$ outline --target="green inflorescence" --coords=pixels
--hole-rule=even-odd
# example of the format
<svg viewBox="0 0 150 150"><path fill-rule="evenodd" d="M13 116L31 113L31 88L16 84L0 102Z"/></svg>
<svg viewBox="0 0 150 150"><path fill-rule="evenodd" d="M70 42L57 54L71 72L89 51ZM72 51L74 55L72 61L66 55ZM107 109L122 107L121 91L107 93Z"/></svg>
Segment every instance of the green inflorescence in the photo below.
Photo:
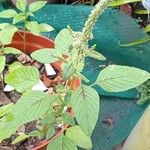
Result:
<svg viewBox="0 0 150 150"><path fill-rule="evenodd" d="M138 92L140 93L140 97L138 101L138 104L142 104L146 102L150 101L150 80L149 80L145 82L137 88Z"/></svg>

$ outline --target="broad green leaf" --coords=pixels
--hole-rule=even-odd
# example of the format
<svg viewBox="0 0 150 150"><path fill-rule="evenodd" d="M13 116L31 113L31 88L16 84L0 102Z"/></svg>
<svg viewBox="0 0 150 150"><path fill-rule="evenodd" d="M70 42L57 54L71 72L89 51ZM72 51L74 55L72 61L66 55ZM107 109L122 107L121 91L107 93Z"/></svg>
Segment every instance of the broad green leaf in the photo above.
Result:
<svg viewBox="0 0 150 150"><path fill-rule="evenodd" d="M4 28L4 29L0 31L0 40L3 45L5 45L10 44L15 33L18 29L17 28L17 27L11 25Z"/></svg>
<svg viewBox="0 0 150 150"><path fill-rule="evenodd" d="M150 37L148 36L149 37L145 37L141 39L133 41L133 42L123 44L119 42L118 44L122 47L126 47L133 46L145 43L150 41Z"/></svg>
<svg viewBox="0 0 150 150"><path fill-rule="evenodd" d="M45 23L41 23L43 24L39 24L40 32L49 32L54 30L55 29L51 26Z"/></svg>
<svg viewBox="0 0 150 150"><path fill-rule="evenodd" d="M9 74L5 76L5 83L6 83L13 87L18 91L22 93L23 92L24 92L32 87L38 83L39 79L39 73L37 69L38 68L32 67L24 67L20 68L14 71L9 73Z"/></svg>
<svg viewBox="0 0 150 150"><path fill-rule="evenodd" d="M116 0L112 2L109 6L117 6L125 4L137 2L141 2L143 0Z"/></svg>
<svg viewBox="0 0 150 150"><path fill-rule="evenodd" d="M4 50L4 54L10 54L8 53L17 54L21 54L22 52L18 49L11 47L5 47Z"/></svg>
<svg viewBox="0 0 150 150"><path fill-rule="evenodd" d="M74 126L73 126L67 129L66 132L66 136L70 139L77 145L80 147L87 149L92 149L92 143L91 138L84 133L80 127L81 126L76 126L78 125Z"/></svg>
<svg viewBox="0 0 150 150"><path fill-rule="evenodd" d="M27 93L26 93L19 99L15 105L14 110L13 112L15 116L18 120L19 123L20 121L20 124L23 124L34 120L40 118L46 113L48 109L50 109L51 104L53 103L56 97L54 96L56 95L48 95L47 93L39 91L32 91ZM27 110L29 111L26 111Z"/></svg>
<svg viewBox="0 0 150 150"><path fill-rule="evenodd" d="M17 8L23 12L25 12L27 5L27 1L25 0L17 0L16 5Z"/></svg>
<svg viewBox="0 0 150 150"><path fill-rule="evenodd" d="M73 41L73 38L69 31L70 30L64 29L62 29L58 34L55 39L55 49L59 51L62 51L63 54L69 55L69 51Z"/></svg>
<svg viewBox="0 0 150 150"><path fill-rule="evenodd" d="M128 90L134 88L138 86L150 78L150 74L146 71L136 68L127 66L111 65L101 71L95 83L102 87L105 90L111 92L119 92Z"/></svg>
<svg viewBox="0 0 150 150"><path fill-rule="evenodd" d="M0 25L0 29L4 29L4 28L9 26L11 24L7 23L1 23Z"/></svg>
<svg viewBox="0 0 150 150"><path fill-rule="evenodd" d="M144 29L145 32L150 32L150 25L147 25Z"/></svg>
<svg viewBox="0 0 150 150"><path fill-rule="evenodd" d="M88 83L90 82L90 80L86 78L83 74L80 74L81 79L85 82Z"/></svg>
<svg viewBox="0 0 150 150"><path fill-rule="evenodd" d="M47 150L77 150L77 146L68 138L64 135L62 135L56 138L56 139L49 143L48 148L47 146Z"/></svg>
<svg viewBox="0 0 150 150"><path fill-rule="evenodd" d="M68 80L69 78L75 74L76 70L72 62L67 62L69 63L64 63L63 67L62 78L64 81Z"/></svg>
<svg viewBox="0 0 150 150"><path fill-rule="evenodd" d="M2 71L3 71L5 66L5 62L6 60L4 56L0 56L0 73L2 73Z"/></svg>
<svg viewBox="0 0 150 150"><path fill-rule="evenodd" d="M24 13L20 13L16 15L13 19L13 24L15 24L22 21L26 19L26 17Z"/></svg>
<svg viewBox="0 0 150 150"><path fill-rule="evenodd" d="M0 117L2 117L7 114L11 112L14 106L13 102L12 104L11 102L10 104L2 106L1 108L0 106Z"/></svg>
<svg viewBox="0 0 150 150"><path fill-rule="evenodd" d="M2 141L4 139L9 137L16 132L17 129L24 124L38 119L43 117L44 114L49 110L51 105L54 101L55 100L55 96L53 95L49 95L44 92L36 91L32 91L27 93L26 93L19 99L15 105L13 110L12 112L14 116L15 119L14 119L10 121L5 122L5 125L1 128L0 126L0 141Z"/></svg>
<svg viewBox="0 0 150 150"><path fill-rule="evenodd" d="M74 118L69 114L71 113L65 112L66 113L62 114L63 121L68 124L71 125L75 125L75 123Z"/></svg>
<svg viewBox="0 0 150 150"><path fill-rule="evenodd" d="M10 65L9 66L9 72L11 72L23 67L24 67L20 62L16 61Z"/></svg>
<svg viewBox="0 0 150 150"><path fill-rule="evenodd" d="M27 23L25 27L28 29L26 30L28 30L33 33L33 34L38 35L40 34L40 30L38 22L34 21L31 21Z"/></svg>
<svg viewBox="0 0 150 150"><path fill-rule="evenodd" d="M92 50L87 50L86 53L87 56L97 59L103 61L107 59L100 53L96 51Z"/></svg>
<svg viewBox="0 0 150 150"><path fill-rule="evenodd" d="M43 48L45 49L41 49L32 53L31 56L32 58L42 63L52 63L58 61L58 57L61 57L61 55L58 50L57 50L50 48Z"/></svg>
<svg viewBox="0 0 150 150"><path fill-rule="evenodd" d="M35 12L40 9L46 5L47 1L36 1L38 2L31 3L29 6L29 11L31 12Z"/></svg>
<svg viewBox="0 0 150 150"><path fill-rule="evenodd" d="M30 137L30 135L27 135L23 133L24 134L19 135L12 143L13 144L17 144L17 143L22 141Z"/></svg>
<svg viewBox="0 0 150 150"><path fill-rule="evenodd" d="M17 13L15 10L9 9L7 10L3 10L5 11L0 12L0 18L10 18L14 17Z"/></svg>
<svg viewBox="0 0 150 150"><path fill-rule="evenodd" d="M55 130L53 126L49 126L46 134L46 139L48 140L53 136L55 135Z"/></svg>
<svg viewBox="0 0 150 150"><path fill-rule="evenodd" d="M75 112L75 117L78 123L81 127L84 132L88 135L91 135L93 130L95 127L96 123L98 119L99 109L100 102L98 93L92 88L84 85L83 85L77 89L77 90L73 92L71 98L71 102L70 102L74 112Z"/></svg>
<svg viewBox="0 0 150 150"><path fill-rule="evenodd" d="M142 10L138 9L140 10L135 10L134 12L135 14L139 14L144 15L145 14L149 14L149 11L148 10L140 9Z"/></svg>

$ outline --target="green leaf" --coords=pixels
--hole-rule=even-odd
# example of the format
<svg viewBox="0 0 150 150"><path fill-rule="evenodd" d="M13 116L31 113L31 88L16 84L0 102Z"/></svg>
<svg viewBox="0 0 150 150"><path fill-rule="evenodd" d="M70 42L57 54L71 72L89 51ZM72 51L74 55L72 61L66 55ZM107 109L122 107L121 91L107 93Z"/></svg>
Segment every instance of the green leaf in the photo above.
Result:
<svg viewBox="0 0 150 150"><path fill-rule="evenodd" d="M102 87L105 90L111 92L119 92L128 90L134 88L138 86L150 78L150 74L146 71L132 67L127 66L111 65L101 71L95 83Z"/></svg>
<svg viewBox="0 0 150 150"><path fill-rule="evenodd" d="M18 49L11 47L5 47L4 50L4 54L8 54L11 53L17 55L17 54L21 54L22 52Z"/></svg>
<svg viewBox="0 0 150 150"><path fill-rule="evenodd" d="M80 147L87 149L92 149L92 143L91 138L84 133L80 127L81 126L76 126L78 125L74 126L73 126L67 129L66 132L66 136L70 139L77 145Z"/></svg>
<svg viewBox="0 0 150 150"><path fill-rule="evenodd" d="M46 5L47 1L39 1L37 2L31 3L29 6L29 11L31 12L35 12L40 9Z"/></svg>
<svg viewBox="0 0 150 150"><path fill-rule="evenodd" d="M106 60L106 58L100 53L96 51L92 50L86 50L86 56L88 56L102 61Z"/></svg>
<svg viewBox="0 0 150 150"><path fill-rule="evenodd" d="M7 114L11 112L14 106L13 102L12 104L11 102L10 104L2 106L1 108L0 106L0 117L2 117Z"/></svg>
<svg viewBox="0 0 150 150"><path fill-rule="evenodd" d="M61 55L58 50L57 50L50 48L43 48L45 49L41 49L32 53L31 56L31 57L39 62L44 63L52 63L58 61L58 57L61 57Z"/></svg>
<svg viewBox="0 0 150 150"><path fill-rule="evenodd" d="M5 45L10 44L15 33L18 29L17 28L17 27L11 25L4 28L4 29L0 31L0 40L3 45Z"/></svg>
<svg viewBox="0 0 150 150"><path fill-rule="evenodd" d="M0 29L4 29L4 28L9 26L11 24L7 23L1 23L0 25Z"/></svg>
<svg viewBox="0 0 150 150"><path fill-rule="evenodd" d="M19 22L21 22L21 21L26 19L26 17L24 13L20 13L16 15L13 19L13 24L15 24Z"/></svg>
<svg viewBox="0 0 150 150"><path fill-rule="evenodd" d="M23 92L24 92L32 87L38 83L39 79L39 73L37 69L38 68L32 67L24 67L20 68L14 71L9 73L9 74L5 76L5 83L6 83L13 87L18 91L22 93Z"/></svg>
<svg viewBox="0 0 150 150"><path fill-rule="evenodd" d="M12 143L13 144L17 144L19 142L23 141L31 136L29 135L27 135L23 133L17 137Z"/></svg>
<svg viewBox="0 0 150 150"><path fill-rule="evenodd" d="M150 25L147 25L144 29L145 32L150 32Z"/></svg>
<svg viewBox="0 0 150 150"><path fill-rule="evenodd" d="M77 89L77 90L73 92L71 98L71 102L70 102L74 112L75 112L75 117L78 123L81 127L84 132L88 135L91 135L93 130L95 127L96 123L98 119L99 109L100 102L98 93L92 88L84 85L83 85Z"/></svg>
<svg viewBox="0 0 150 150"><path fill-rule="evenodd" d="M23 12L25 12L27 5L27 1L25 0L17 0L16 5L17 8Z"/></svg>
<svg viewBox="0 0 150 150"><path fill-rule="evenodd" d="M20 62L16 61L10 65L9 66L9 72L11 72L23 67L24 67Z"/></svg>
<svg viewBox="0 0 150 150"><path fill-rule="evenodd" d="M140 9L142 10L139 9L134 11L135 14L139 14L144 15L145 14L149 14L149 11L148 10Z"/></svg>
<svg viewBox="0 0 150 150"><path fill-rule="evenodd" d="M134 42L127 43L123 43L123 45L120 41L118 44L122 47L126 47L133 46L145 43L150 41L150 37L148 36L149 37L145 37L141 39L133 41Z"/></svg>
<svg viewBox="0 0 150 150"><path fill-rule="evenodd" d="M48 148L47 146L47 150L77 150L77 147L70 139L63 135L60 136L56 138L56 139L49 143Z"/></svg>
<svg viewBox="0 0 150 150"><path fill-rule="evenodd" d="M48 140L53 136L55 135L55 130L53 126L49 126L46 134L46 139Z"/></svg>
<svg viewBox="0 0 150 150"><path fill-rule="evenodd" d="M0 73L2 73L2 71L3 71L5 66L5 62L6 60L4 56L0 56Z"/></svg>
<svg viewBox="0 0 150 150"><path fill-rule="evenodd" d="M17 13L15 10L9 9L7 10L3 10L5 11L0 12L0 18L10 18L14 17Z"/></svg>
<svg viewBox="0 0 150 150"><path fill-rule="evenodd" d="M117 6L125 4L137 2L141 2L143 0L116 0L112 2L109 6Z"/></svg>
<svg viewBox="0 0 150 150"><path fill-rule="evenodd" d="M49 32L54 30L55 29L51 26L45 23L41 23L43 24L39 24L40 32Z"/></svg>
<svg viewBox="0 0 150 150"><path fill-rule="evenodd" d="M9 137L16 132L17 129L24 124L38 119L43 117L45 114L50 108L50 107L54 101L55 100L55 96L53 95L49 95L44 92L36 91L32 91L27 93L26 93L19 99L15 105L13 110L12 112L14 116L15 119L14 119L10 121L5 122L5 125L2 127L0 127L0 141Z"/></svg>
<svg viewBox="0 0 150 150"><path fill-rule="evenodd" d="M80 74L81 79L85 82L88 83L90 82L90 80L86 78L83 74Z"/></svg>
<svg viewBox="0 0 150 150"><path fill-rule="evenodd" d="M63 54L69 55L69 50L72 44L73 40L73 38L69 31L70 30L64 29L62 29L58 34L55 39L55 49L59 51L62 51L62 55Z"/></svg>
<svg viewBox="0 0 150 150"><path fill-rule="evenodd" d="M28 30L33 33L33 34L38 35L40 34L40 30L38 22L34 21L31 21L27 23L25 27L28 29L26 30Z"/></svg>
<svg viewBox="0 0 150 150"><path fill-rule="evenodd" d="M16 116L21 125L28 122L35 120L42 117L50 108L51 104L53 103L56 98L55 95L48 95L47 93L39 91L30 91L32 92L25 93L17 102L14 108L13 114L14 112L15 118ZM29 111L26 111L27 110Z"/></svg>
<svg viewBox="0 0 150 150"><path fill-rule="evenodd" d="M63 66L62 78L65 82L67 80L72 76L73 76L76 71L76 70L72 62L67 62L69 63L65 63Z"/></svg>
<svg viewBox="0 0 150 150"><path fill-rule="evenodd" d="M63 121L68 124L71 125L75 125L75 123L74 118L69 114L71 113L65 112L66 113L62 114Z"/></svg>

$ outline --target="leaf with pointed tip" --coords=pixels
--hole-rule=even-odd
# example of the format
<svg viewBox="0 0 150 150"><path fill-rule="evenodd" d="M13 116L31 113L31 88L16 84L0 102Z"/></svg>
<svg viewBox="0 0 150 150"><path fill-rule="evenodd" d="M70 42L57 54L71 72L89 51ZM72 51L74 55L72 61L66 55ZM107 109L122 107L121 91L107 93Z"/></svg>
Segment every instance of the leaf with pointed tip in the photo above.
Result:
<svg viewBox="0 0 150 150"><path fill-rule="evenodd" d="M62 51L62 55L63 54L69 55L69 51L71 44L72 46L73 38L68 29L62 29L58 34L55 39L55 49L59 51Z"/></svg>
<svg viewBox="0 0 150 150"><path fill-rule="evenodd" d="M105 90L111 92L119 92L128 90L134 88L138 86L147 80L150 79L150 74L146 71L136 68L127 66L111 65L109 65L109 66L102 70L98 76L97 81L96 79L95 84L97 84L103 88Z"/></svg>
<svg viewBox="0 0 150 150"><path fill-rule="evenodd" d="M20 68L24 67L23 64L19 63L21 62L16 61L10 65L9 66L9 72L11 72Z"/></svg>
<svg viewBox="0 0 150 150"><path fill-rule="evenodd" d="M33 33L33 34L38 35L40 34L40 30L38 22L34 21L31 21L27 23L25 27L28 29L26 30L28 30Z"/></svg>
<svg viewBox="0 0 150 150"><path fill-rule="evenodd" d="M5 105L1 107L0 108L0 117L1 117L11 112L14 106L14 104L12 103Z"/></svg>
<svg viewBox="0 0 150 150"><path fill-rule="evenodd" d="M2 28L4 29L0 31L0 40L3 45L5 45L10 44L15 33L18 29L17 28L17 27L11 25L9 26L8 26L4 28Z"/></svg>
<svg viewBox="0 0 150 150"><path fill-rule="evenodd" d="M62 79L65 81L69 79L70 77L74 75L76 70L72 62L67 62L69 63L65 63L63 66Z"/></svg>
<svg viewBox="0 0 150 150"><path fill-rule="evenodd" d="M16 24L26 19L26 17L24 13L20 13L16 15L13 19L13 24Z"/></svg>
<svg viewBox="0 0 150 150"><path fill-rule="evenodd" d="M74 91L71 97L71 99L70 103L72 107L74 112L75 112L75 117L78 123L81 127L84 132L88 135L91 135L93 130L94 130L96 123L98 119L99 109L100 102L98 93L92 88L88 86L84 85L78 88L78 89Z"/></svg>
<svg viewBox="0 0 150 150"><path fill-rule="evenodd" d="M29 135L27 135L23 133L24 134L19 135L16 139L15 137L15 140L13 140L12 144L17 144L19 142L23 141L31 136Z"/></svg>
<svg viewBox="0 0 150 150"><path fill-rule="evenodd" d="M73 126L69 128L67 128L66 132L66 136L70 139L77 145L80 147L87 149L92 149L92 143L91 138L84 133L80 127L81 126L76 126L78 125L74 126Z"/></svg>
<svg viewBox="0 0 150 150"><path fill-rule="evenodd" d="M13 134L15 133L18 128L24 124L38 119L43 117L47 112L50 108L52 104L55 100L56 99L55 95L49 95L44 92L38 91L31 91L26 93L17 101L17 102L14 107L12 112L14 116L15 119L9 120L11 121L6 121L3 126L0 126L0 141L2 141L4 139L8 138Z"/></svg>
<svg viewBox="0 0 150 150"><path fill-rule="evenodd" d="M35 12L40 9L46 5L47 1L36 1L38 2L31 3L29 6L29 11L31 12Z"/></svg>
<svg viewBox="0 0 150 150"><path fill-rule="evenodd" d="M16 7L23 12L25 12L27 5L27 1L25 0L17 0L16 3Z"/></svg>
<svg viewBox="0 0 150 150"><path fill-rule="evenodd" d="M5 11L0 12L0 18L10 18L14 17L17 13L15 10L9 9L7 10L3 10Z"/></svg>
<svg viewBox="0 0 150 150"><path fill-rule="evenodd" d="M24 92L32 87L38 83L39 79L39 70L38 72L37 68L33 67L24 67L17 69L11 72L5 76L5 83L6 83L13 87L18 91L22 93L23 92Z"/></svg>
<svg viewBox="0 0 150 150"><path fill-rule="evenodd" d="M40 32L49 32L54 30L55 29L51 26L45 23L41 23L43 24L39 24Z"/></svg>
<svg viewBox="0 0 150 150"><path fill-rule="evenodd" d="M11 53L17 55L17 54L21 54L22 53L19 49L11 47L5 47L4 50L4 54L8 54Z"/></svg>
<svg viewBox="0 0 150 150"><path fill-rule="evenodd" d="M31 57L39 62L47 64L48 63L52 63L58 61L58 57L61 57L61 53L60 55L59 51L56 50L51 48L43 48L45 49L41 49L32 53L31 56Z"/></svg>
<svg viewBox="0 0 150 150"><path fill-rule="evenodd" d="M96 51L92 50L86 50L85 52L86 56L88 56L102 61L106 60L106 58L100 53Z"/></svg>

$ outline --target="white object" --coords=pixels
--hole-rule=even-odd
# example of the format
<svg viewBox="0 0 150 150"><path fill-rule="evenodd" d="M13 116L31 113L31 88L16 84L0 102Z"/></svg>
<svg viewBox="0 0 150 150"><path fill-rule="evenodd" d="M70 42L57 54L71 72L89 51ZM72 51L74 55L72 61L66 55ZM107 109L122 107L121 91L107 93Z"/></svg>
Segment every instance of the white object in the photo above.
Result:
<svg viewBox="0 0 150 150"><path fill-rule="evenodd" d="M149 11L150 11L150 0L143 0L142 3L145 8Z"/></svg>
<svg viewBox="0 0 150 150"><path fill-rule="evenodd" d="M48 89L40 79L37 85L36 83L35 87L34 85L32 88L33 91L44 91Z"/></svg>
<svg viewBox="0 0 150 150"><path fill-rule="evenodd" d="M56 75L56 73L52 66L49 64L44 64L47 76Z"/></svg>
<svg viewBox="0 0 150 150"><path fill-rule="evenodd" d="M10 92L14 90L15 89L11 86L7 84L4 88L4 92Z"/></svg>

